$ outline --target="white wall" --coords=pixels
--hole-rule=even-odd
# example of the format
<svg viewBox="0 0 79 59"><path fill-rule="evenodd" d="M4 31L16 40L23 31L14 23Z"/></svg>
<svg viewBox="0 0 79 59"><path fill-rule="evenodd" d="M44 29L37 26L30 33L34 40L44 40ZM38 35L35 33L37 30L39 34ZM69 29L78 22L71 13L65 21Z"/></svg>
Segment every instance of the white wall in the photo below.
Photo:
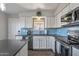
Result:
<svg viewBox="0 0 79 59"><path fill-rule="evenodd" d="M20 16L36 16L37 10L31 10L27 11L19 13ZM54 12L51 11L53 10L47 11L49 10L43 10L41 12L43 17L44 16L54 16Z"/></svg>
<svg viewBox="0 0 79 59"><path fill-rule="evenodd" d="M25 25L29 28L30 27L31 29L33 25L32 24L33 21L31 21L33 16L36 16L36 11L25 11L27 12L22 12L18 14L8 15L8 38L11 39L15 39L15 35L17 35L17 33L18 29L25 26ZM42 16L46 16L46 19L50 21L47 22L50 22L46 25L49 25L47 27L49 28L54 27L56 22L54 20L54 13L51 11L40 11L42 12ZM53 23L53 27L52 25ZM26 19L26 20L25 21L25 19ZM31 27L31 25L32 25L32 26Z"/></svg>
<svg viewBox="0 0 79 59"><path fill-rule="evenodd" d="M5 15L6 14L0 11L0 40L7 39L8 33L8 27L7 16Z"/></svg>

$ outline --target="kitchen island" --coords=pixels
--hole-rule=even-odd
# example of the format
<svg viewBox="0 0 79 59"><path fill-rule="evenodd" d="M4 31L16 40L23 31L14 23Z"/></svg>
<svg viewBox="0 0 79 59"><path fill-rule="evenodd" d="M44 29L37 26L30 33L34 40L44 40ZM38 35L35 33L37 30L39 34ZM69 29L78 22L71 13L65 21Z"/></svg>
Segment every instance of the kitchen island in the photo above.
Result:
<svg viewBox="0 0 79 59"><path fill-rule="evenodd" d="M28 45L28 41L27 40L23 41L17 40L11 40L8 39L4 40L0 40L0 56L16 56L14 55L21 56L25 56L26 55L27 57L28 53L27 54L28 51L28 47L27 47ZM22 53L26 52L26 54L25 55ZM25 51L22 50L26 49L25 50Z"/></svg>

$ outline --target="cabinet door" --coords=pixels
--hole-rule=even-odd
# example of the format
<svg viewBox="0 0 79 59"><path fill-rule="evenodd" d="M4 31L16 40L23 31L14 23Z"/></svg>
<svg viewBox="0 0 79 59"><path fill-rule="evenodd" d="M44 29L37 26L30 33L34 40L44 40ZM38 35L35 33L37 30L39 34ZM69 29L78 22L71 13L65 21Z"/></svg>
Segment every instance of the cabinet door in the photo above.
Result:
<svg viewBox="0 0 79 59"><path fill-rule="evenodd" d="M71 3L70 6L71 11L72 10L78 7L79 7L79 3Z"/></svg>
<svg viewBox="0 0 79 59"><path fill-rule="evenodd" d="M77 49L73 47L72 50L72 56L79 56L79 49Z"/></svg>
<svg viewBox="0 0 79 59"><path fill-rule="evenodd" d="M47 28L50 28L50 23L51 25L50 20L51 20L50 17L47 17Z"/></svg>
<svg viewBox="0 0 79 59"><path fill-rule="evenodd" d="M46 49L46 37L40 37L40 49Z"/></svg>
<svg viewBox="0 0 79 59"><path fill-rule="evenodd" d="M60 54L60 42L57 41L56 44L57 53Z"/></svg>
<svg viewBox="0 0 79 59"><path fill-rule="evenodd" d="M48 18L47 16L47 28L51 28L55 27L55 20L53 16L49 16Z"/></svg>
<svg viewBox="0 0 79 59"><path fill-rule="evenodd" d="M40 39L36 37L33 37L33 49L39 49L39 41Z"/></svg>
<svg viewBox="0 0 79 59"><path fill-rule="evenodd" d="M47 44L46 42L47 46L47 49L51 49L52 45L52 42L50 36L47 36Z"/></svg>
<svg viewBox="0 0 79 59"><path fill-rule="evenodd" d="M33 24L32 17L28 16L27 15L25 23L27 28L32 28Z"/></svg>
<svg viewBox="0 0 79 59"><path fill-rule="evenodd" d="M52 45L51 43L52 47L51 48L55 54L55 38L53 37L51 37L51 39Z"/></svg>

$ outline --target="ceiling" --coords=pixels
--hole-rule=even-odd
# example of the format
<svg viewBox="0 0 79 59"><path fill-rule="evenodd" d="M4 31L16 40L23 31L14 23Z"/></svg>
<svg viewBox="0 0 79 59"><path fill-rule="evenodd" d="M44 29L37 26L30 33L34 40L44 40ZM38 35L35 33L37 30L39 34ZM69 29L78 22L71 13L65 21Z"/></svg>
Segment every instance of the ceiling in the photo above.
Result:
<svg viewBox="0 0 79 59"><path fill-rule="evenodd" d="M6 11L5 12L9 14L12 14L22 12L29 10L40 10L38 9L43 10L52 10L54 13L55 11L59 6L61 3L6 3L5 7L6 5Z"/></svg>

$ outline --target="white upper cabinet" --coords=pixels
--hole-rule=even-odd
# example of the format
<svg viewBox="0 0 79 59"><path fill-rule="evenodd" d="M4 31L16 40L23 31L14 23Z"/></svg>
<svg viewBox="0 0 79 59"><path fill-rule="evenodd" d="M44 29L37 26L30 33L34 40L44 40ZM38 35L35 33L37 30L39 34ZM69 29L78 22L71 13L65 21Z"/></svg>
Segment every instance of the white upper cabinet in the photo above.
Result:
<svg viewBox="0 0 79 59"><path fill-rule="evenodd" d="M54 24L56 24L55 19L53 16L48 16L46 17L47 21L47 28L53 28L57 25Z"/></svg>
<svg viewBox="0 0 79 59"><path fill-rule="evenodd" d="M62 10L61 15L62 16L68 13L69 11L70 13L70 5L68 5Z"/></svg>
<svg viewBox="0 0 79 59"><path fill-rule="evenodd" d="M17 22L17 27L19 30L24 27L25 27L25 17L20 17Z"/></svg>
<svg viewBox="0 0 79 59"><path fill-rule="evenodd" d="M66 22L61 22L61 16L65 15L66 14L72 10L79 6L78 2L77 4L73 3L71 3L67 5L55 16L56 24L57 22L56 27L60 27L62 25L69 24Z"/></svg>
<svg viewBox="0 0 79 59"><path fill-rule="evenodd" d="M79 7L79 3L71 3L70 6L71 11L72 10L78 7Z"/></svg>
<svg viewBox="0 0 79 59"><path fill-rule="evenodd" d="M25 19L26 19L25 22L25 26L28 28L32 28L33 24L33 20L31 16L26 16Z"/></svg>
<svg viewBox="0 0 79 59"><path fill-rule="evenodd" d="M67 24L67 22L61 23L61 16L65 15L66 14L76 8L79 7L79 3L71 3L67 5L55 16L56 23L57 21L56 27L61 27L59 26Z"/></svg>

